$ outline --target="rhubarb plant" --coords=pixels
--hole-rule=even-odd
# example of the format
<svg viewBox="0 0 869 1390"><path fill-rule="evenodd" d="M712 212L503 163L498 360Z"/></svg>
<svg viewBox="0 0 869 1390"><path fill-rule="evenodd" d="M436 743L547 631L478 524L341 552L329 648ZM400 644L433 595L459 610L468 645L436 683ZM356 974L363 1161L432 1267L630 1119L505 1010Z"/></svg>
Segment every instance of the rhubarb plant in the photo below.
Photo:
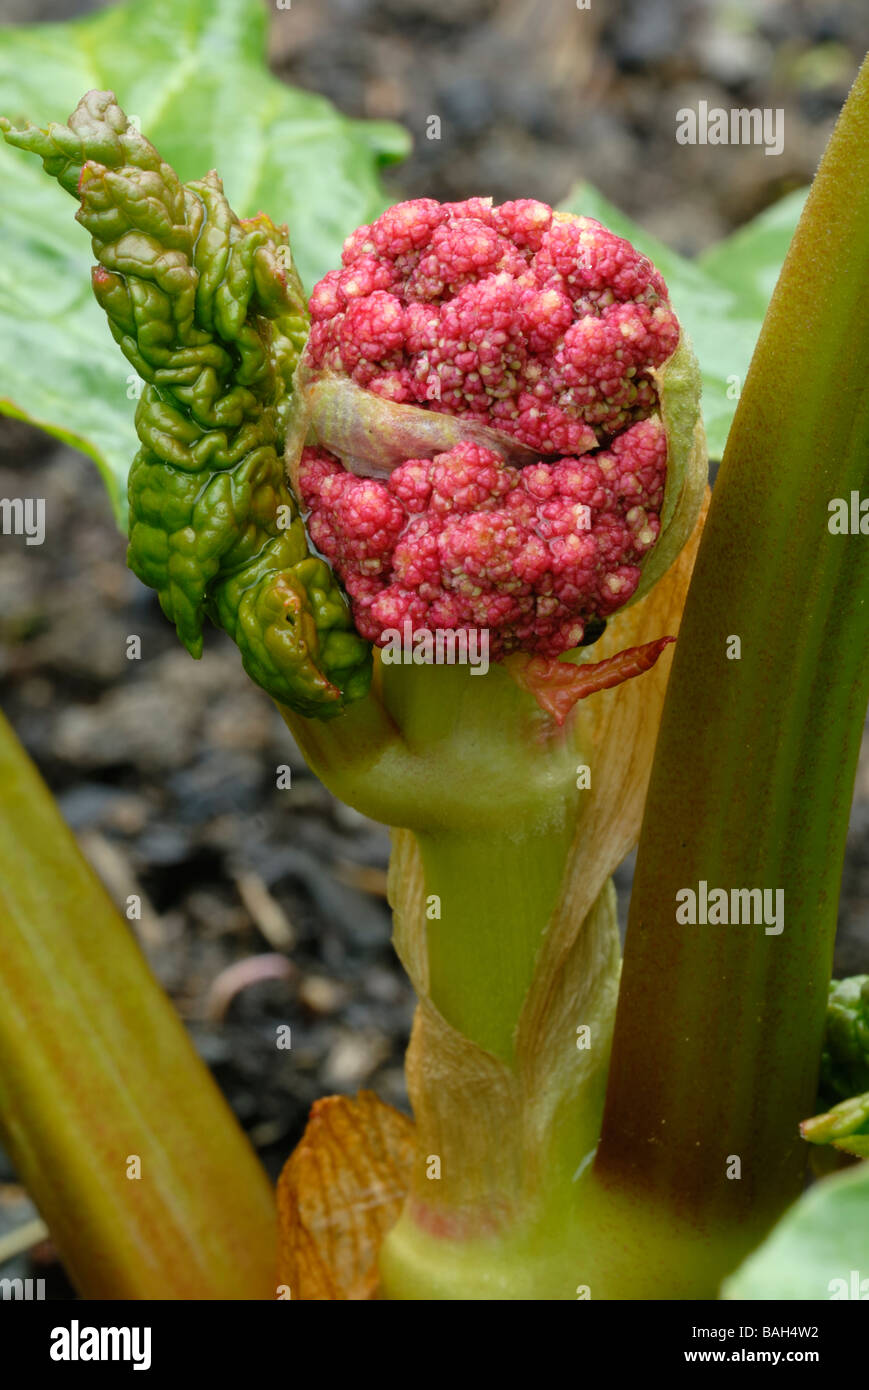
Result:
<svg viewBox="0 0 869 1390"><path fill-rule="evenodd" d="M806 1151L796 1125L812 1112L829 976L833 882L868 683L853 596L866 574L863 553L838 551L809 592L845 595L850 627L808 623L809 598L794 578L794 595L739 606L743 590L772 583L775 556L745 558L760 544L764 472L738 456L782 437L792 446L793 487L810 493L806 445L757 402L787 399L780 359L796 350L792 323L813 241L824 232L836 247L817 286L834 297L840 318L819 323L798 347L816 379L798 410L802 432L811 441L837 410L839 456L812 496L865 470L865 375L855 346L869 314L869 290L853 268L869 246L869 213L858 199L843 213L847 160L869 163L864 134L868 78L861 77L802 221L741 403L701 547L707 508L707 447L700 413L701 378L717 404L715 442L724 437L739 354L702 377L686 322L697 304L727 305L744 338L764 307L756 283L733 278L731 260L688 266L664 250L651 256L582 188L567 209L474 196L461 203L401 202L350 226L338 262L305 292L287 230L265 211L232 207L217 172L183 178L113 93L90 89L66 123L1 119L6 144L39 158L76 201L95 262L91 287L115 342L142 383L134 421L139 444L127 479L128 561L196 658L203 650L203 624L222 626L237 643L246 672L275 701L311 768L341 800L393 828L390 894L396 947L420 1000L407 1061L413 1123L369 1096L320 1102L278 1188L280 1298L709 1297L797 1195ZM733 623L750 654L770 622L807 624L797 690L811 690L815 718L848 733L845 751L800 848L827 846L827 876L806 877L798 912L825 909L824 930L795 929L780 944L751 927L755 946L702 936L680 945L674 897L664 885L690 840L694 867L717 863L722 821L709 805L696 826L689 784L693 754L714 786L709 739L683 747L712 627L720 658ZM736 1080L724 1117L704 1105L700 1060L722 1044L722 997L714 995L722 960L763 1020L777 1009L778 1031L747 1028L732 1044ZM51 1206L51 1134L11 1087L4 1119L8 1144L36 1198ZM824 1075L849 1109L804 1125L810 1142L854 1136L866 1114L853 1099L866 1057L844 1061L831 1024ZM644 836L622 983L612 873L637 839L676 647ZM752 855L763 816L780 830L792 814L794 780L789 763L743 839L734 826L728 872L767 871ZM751 1220L728 1203L723 1153L710 1140L713 1113L760 1194ZM97 1249L77 1259L78 1231L57 1206L58 1238L84 1292L106 1292ZM758 719L760 682L751 657L730 709L708 708L736 728ZM811 577L811 526L799 527L799 498L777 496ZM0 1075L14 1073L29 1045L27 1019L3 1041ZM764 1048L780 1095L769 1123L742 1123L765 1093ZM18 988L39 970L22 897ZM211 1204L218 1235L225 1163L200 1199L192 1240ZM733 519L732 475L758 505L756 520ZM72 969L97 1000L105 984L85 952ZM679 1049L701 1018L706 1032L693 1060ZM120 1283L141 1225L114 1255ZM648 1133L669 1104L673 1132ZM848 670L848 701L826 670ZM676 1171L686 1171L686 1202L674 1200ZM165 1197L184 1207L174 1169Z"/></svg>

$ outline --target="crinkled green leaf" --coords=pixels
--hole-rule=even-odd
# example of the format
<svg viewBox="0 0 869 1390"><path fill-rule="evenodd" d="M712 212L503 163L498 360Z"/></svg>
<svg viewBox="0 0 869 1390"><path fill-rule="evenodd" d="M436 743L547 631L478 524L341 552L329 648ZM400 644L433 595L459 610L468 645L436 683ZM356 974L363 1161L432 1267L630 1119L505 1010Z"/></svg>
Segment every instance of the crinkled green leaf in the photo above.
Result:
<svg viewBox="0 0 869 1390"><path fill-rule="evenodd" d="M863 975L830 982L827 1014L820 1072L820 1097L830 1109L803 1122L801 1126L803 1137L815 1145L828 1145L856 1157L869 1159L869 1074L869 976ZM834 1104L830 1104L832 1098L845 1097Z"/></svg>
<svg viewBox="0 0 869 1390"><path fill-rule="evenodd" d="M830 985L820 1079L823 1098L849 1098L860 1092L869 1091L869 974L830 981Z"/></svg>
<svg viewBox="0 0 869 1390"><path fill-rule="evenodd" d="M723 1285L722 1297L737 1300L797 1299L824 1300L854 1296L852 1271L857 1271L858 1298L869 1296L869 1164L863 1162L856 1168L817 1183L784 1217L769 1237ZM863 1280L867 1281L861 1295L858 1288Z"/></svg>
<svg viewBox="0 0 869 1390"><path fill-rule="evenodd" d="M0 29L0 107L16 126L30 119L65 121L86 89L110 88L185 182L220 168L228 199L240 216L252 216L264 207L290 226L295 259L308 288L338 261L342 239L356 226L376 216L388 202L379 182L378 167L405 154L408 136L391 123L350 121L322 97L285 86L270 75L265 65L267 10L260 0L133 0L77 22ZM133 417L138 386L132 369L119 355L90 287L91 257L87 241L71 219L67 198L26 154L0 146L5 254L0 259L0 332L4 347L0 410L30 420L91 455L99 465L122 524L125 516L125 479L136 445Z"/></svg>
<svg viewBox="0 0 869 1390"><path fill-rule="evenodd" d="M325 562L309 553L305 529L284 476L282 438L294 400L293 377L308 331L308 307L285 234L263 211L248 220L235 216L216 172L186 184L121 110L112 92L89 91L65 124L12 126L5 116L0 121L5 140L40 157L47 172L80 201L76 219L91 235L94 293L120 350L146 382L135 417L141 445L129 473L130 537L128 564L141 579L156 589L163 609L192 655L201 655L205 614L225 626L239 644L246 669L274 698L309 716L332 717L367 690L371 669L370 646L355 633L346 601Z"/></svg>
<svg viewBox="0 0 869 1390"><path fill-rule="evenodd" d="M703 382L703 412L710 457L721 458L741 388L768 304L806 196L803 190L788 196L695 261L688 260L645 231L585 182L578 184L563 205L564 210L593 217L626 238L653 261L666 280L674 307L692 342L700 363Z"/></svg>

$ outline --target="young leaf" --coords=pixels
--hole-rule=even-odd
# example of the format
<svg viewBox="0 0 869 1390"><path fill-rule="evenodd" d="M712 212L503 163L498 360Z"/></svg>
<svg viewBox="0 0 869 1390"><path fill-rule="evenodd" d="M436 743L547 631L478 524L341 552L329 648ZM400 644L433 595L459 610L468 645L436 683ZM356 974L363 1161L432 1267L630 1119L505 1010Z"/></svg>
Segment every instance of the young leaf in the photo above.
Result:
<svg viewBox="0 0 869 1390"><path fill-rule="evenodd" d="M708 274L732 289L744 307L752 307L761 322L778 278L783 259L806 201L808 190L801 188L781 199L730 236L709 248L698 257L696 264Z"/></svg>
<svg viewBox="0 0 869 1390"><path fill-rule="evenodd" d="M801 1131L806 1140L814 1144L823 1145L865 1134L869 1137L869 1091L846 1099L834 1106L826 1113L814 1116L802 1122Z"/></svg>
<svg viewBox="0 0 869 1390"><path fill-rule="evenodd" d="M861 1163L856 1169L824 1180L809 1191L787 1214L764 1243L723 1285L722 1297L733 1300L867 1299L869 1290L869 1164Z"/></svg>
<svg viewBox="0 0 869 1390"><path fill-rule="evenodd" d="M24 119L65 120L86 89L110 87L184 180L199 178L219 166L230 202L242 217L264 208L291 226L294 258L308 288L337 260L344 235L377 214L388 203L379 182L378 168L406 153L407 136L387 122L362 123L346 119L322 97L288 87L271 77L265 65L266 11L259 0L134 0L69 24L10 27L0 31L0 83L4 115L19 125ZM138 382L121 360L90 289L91 248L70 217L67 199L22 151L0 146L0 171L4 192L4 254L0 268L0 327L5 349L0 411L32 421L93 457L104 476L116 514L124 524L126 471L137 448L133 420Z"/></svg>

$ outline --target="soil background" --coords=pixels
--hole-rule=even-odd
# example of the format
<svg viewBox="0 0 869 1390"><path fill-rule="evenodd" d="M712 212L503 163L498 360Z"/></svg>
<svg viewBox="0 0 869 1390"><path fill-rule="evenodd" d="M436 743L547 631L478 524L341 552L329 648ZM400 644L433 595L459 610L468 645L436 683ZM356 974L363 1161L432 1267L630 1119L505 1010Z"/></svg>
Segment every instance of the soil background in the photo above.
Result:
<svg viewBox="0 0 869 1390"><path fill-rule="evenodd" d="M270 701L244 676L234 647L220 632L207 633L204 659L196 664L180 648L153 595L132 577L96 471L88 460L26 425L0 419L0 496L43 496L53 522L41 548L5 537L0 544L0 701L93 864L119 903L139 892L145 908L136 933L236 1113L274 1176L300 1136L312 1101L324 1094L373 1087L387 1102L407 1105L401 1065L415 1001L392 950L385 892L389 832L336 802L308 772ZM556 204L579 178L587 178L646 227L685 253L694 254L811 177L869 39L865 0L593 0L586 11L565 0L294 0L289 10L270 9L270 61L280 78L325 94L349 115L398 119L414 137L413 155L387 174L394 197L535 196ZM836 974L869 972L869 742L864 737L841 898ZM787 140L778 158L752 148L681 147L674 140L675 110L703 100L713 105L784 108ZM0 24L65 19L101 7L76 0L0 0ZM0 1273L47 1275L49 1298L71 1295L48 1242ZM0 1150L0 1234L34 1214ZM630 889L631 860L616 875L623 921ZM275 1049L276 1026L292 1027L292 1051ZM127 634L142 638L142 660L126 660ZM291 767L292 788L277 790L276 768ZM431 115L441 117L441 139L425 137Z"/></svg>

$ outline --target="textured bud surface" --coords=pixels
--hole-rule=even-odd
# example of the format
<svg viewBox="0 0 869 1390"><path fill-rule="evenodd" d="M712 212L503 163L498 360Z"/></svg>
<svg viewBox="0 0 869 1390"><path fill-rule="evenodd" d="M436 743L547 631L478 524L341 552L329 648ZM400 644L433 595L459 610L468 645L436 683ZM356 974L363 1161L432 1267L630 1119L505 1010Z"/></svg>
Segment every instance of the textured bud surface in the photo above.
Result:
<svg viewBox="0 0 869 1390"><path fill-rule="evenodd" d="M299 374L312 404L311 426L318 443L303 448L292 471L313 542L334 566L351 600L359 633L382 645L389 629L487 629L494 660L519 650L550 659L599 635L606 620L637 593L644 561L659 539L671 453L660 389L662 372L680 347L680 330L659 274L644 255L591 219L564 215L530 199L503 205L479 198L444 206L426 198L397 205L346 241L342 269L328 273L311 296L312 327ZM682 421L692 435L698 411L695 388L692 414ZM698 488L685 497L696 513Z"/></svg>
<svg viewBox="0 0 869 1390"><path fill-rule="evenodd" d="M300 470L302 499L311 509L308 525L312 540L335 567L351 598L358 631L377 644L387 629L402 629L405 620L426 629L487 629L493 660L519 649L552 658L582 643L589 620L607 618L633 595L640 578L639 562L657 539L665 473L666 437L657 418L635 424L617 438L611 450L513 469L492 451L466 443L434 458L406 460L386 481L356 477L324 450L305 449Z"/></svg>
<svg viewBox="0 0 869 1390"><path fill-rule="evenodd" d="M263 213L242 220L231 210L216 172L186 185L127 119L110 92L89 92L65 125L2 127L6 139L41 156L47 170L81 202L77 218L91 235L96 261L92 286L119 347L145 381L135 419L141 445L129 474L130 568L153 589L191 654L200 655L206 618L234 636L249 674L275 698L303 715L330 717L367 692L372 670L370 643L385 645L394 629L485 630L492 660L521 652L548 661L599 638L609 617L650 588L675 558L694 526L706 480L696 363L673 314L662 278L648 259L600 224L525 198L496 207L485 197L447 205L424 198L398 204L346 238L342 266L319 281L306 308L285 232Z"/></svg>
<svg viewBox="0 0 869 1390"><path fill-rule="evenodd" d="M544 204L525 199L495 207L480 198L453 205L420 198L391 208L371 226L358 229L344 244L344 270L329 272L311 297L312 330L307 353L312 367L345 374L379 396L495 427L543 455L579 454L596 447L655 408L657 398L652 372L674 352L680 332L662 279L647 258L594 220L555 213Z"/></svg>

